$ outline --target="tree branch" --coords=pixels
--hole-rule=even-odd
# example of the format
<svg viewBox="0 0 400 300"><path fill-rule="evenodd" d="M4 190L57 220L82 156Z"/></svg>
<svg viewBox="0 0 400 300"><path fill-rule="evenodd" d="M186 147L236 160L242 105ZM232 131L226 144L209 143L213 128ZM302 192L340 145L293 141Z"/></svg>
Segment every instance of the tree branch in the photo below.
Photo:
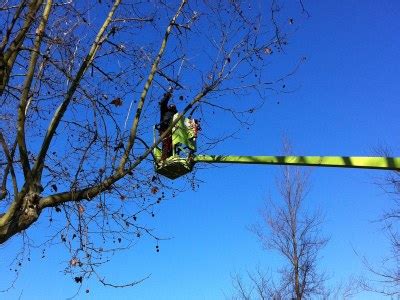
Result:
<svg viewBox="0 0 400 300"><path fill-rule="evenodd" d="M89 52L82 63L74 79L71 83L71 85L67 92L63 102L58 108L55 113L49 125L33 170L35 181L39 182L41 179L42 172L46 155L51 142L55 132L75 92L78 87L80 82L86 71L93 61L95 56L101 45L104 41L104 34L107 28L111 22L113 16L121 1L122 0L116 0L102 26L96 36L95 40L90 49Z"/></svg>
<svg viewBox="0 0 400 300"><path fill-rule="evenodd" d="M3 55L3 51L0 51L0 95L2 95L6 86L7 86L11 72L20 49L26 37L26 35L36 17L36 14L43 2L43 0L33 0L29 6L30 8L24 23L22 27L14 39L11 43L6 52Z"/></svg>
<svg viewBox="0 0 400 300"><path fill-rule="evenodd" d="M134 120L131 128L130 133L129 139L119 165L119 170L122 171L128 159L130 153L133 147L139 123L139 121L148 91L152 83L154 76L157 71L159 63L162 57L166 47L169 36L178 16L181 14L183 8L187 2L187 0L182 0L181 3L174 16L171 20L167 28L158 53L152 65L151 70L148 77L140 97Z"/></svg>
<svg viewBox="0 0 400 300"><path fill-rule="evenodd" d="M39 26L37 30L32 53L22 91L21 100L18 109L17 137L21 162L23 168L25 179L29 185L32 183L32 175L29 162L28 155L25 138L25 130L26 108L27 103L30 96L30 91L37 62L39 56L39 52L44 33L46 27L52 4L52 0L48 0L45 7Z"/></svg>
<svg viewBox="0 0 400 300"><path fill-rule="evenodd" d="M18 193L18 187L16 177L13 166L13 150L10 154L7 144L1 131L0 132L0 143L2 146L8 162L7 166L6 171L9 170L12 179L14 192L15 197ZM2 189L0 192L2 194L4 189L4 193L5 192L7 179L7 172L4 176L3 181L1 188ZM2 197L0 197L1 201Z"/></svg>
<svg viewBox="0 0 400 300"><path fill-rule="evenodd" d="M4 36L0 46L0 53L2 53L8 42L13 29L23 10L26 6L27 0L23 0L18 7L14 15L12 20L11 23L7 29L6 33Z"/></svg>

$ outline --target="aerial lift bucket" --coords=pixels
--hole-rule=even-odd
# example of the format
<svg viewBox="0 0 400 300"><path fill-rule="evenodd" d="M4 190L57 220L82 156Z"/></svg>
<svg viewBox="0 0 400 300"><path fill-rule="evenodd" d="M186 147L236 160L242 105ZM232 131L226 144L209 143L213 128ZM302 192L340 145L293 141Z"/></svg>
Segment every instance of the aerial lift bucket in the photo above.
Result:
<svg viewBox="0 0 400 300"><path fill-rule="evenodd" d="M169 157L163 160L161 159L162 151L160 148L156 147L153 152L155 160L155 171L160 174L171 179L175 179L184 175L192 171L193 170L194 162L193 155L196 150L196 133L194 127L194 120L186 118L181 118L172 130L172 156ZM154 127L154 143L156 139L157 132ZM175 114L174 121L178 118L179 114Z"/></svg>

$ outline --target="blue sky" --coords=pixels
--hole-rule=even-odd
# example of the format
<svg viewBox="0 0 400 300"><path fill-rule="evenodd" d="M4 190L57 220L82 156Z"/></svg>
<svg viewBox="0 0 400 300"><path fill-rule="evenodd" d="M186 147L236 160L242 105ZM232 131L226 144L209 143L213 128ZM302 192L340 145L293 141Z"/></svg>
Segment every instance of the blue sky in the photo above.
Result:
<svg viewBox="0 0 400 300"><path fill-rule="evenodd" d="M294 145L295 153L301 155L374 155L374 149L381 144L392 148L393 156L400 156L399 94L400 52L400 3L396 1L369 1L304 1L311 17L295 25L297 29L290 37L285 53L278 55L272 66L284 71L292 68L301 56L308 57L298 72L285 82L290 93L271 94L263 108L254 116L254 126L240 132L239 139L229 140L212 150L216 154L272 155L281 153L282 135L288 136ZM246 228L259 220L259 210L267 196L276 197L275 180L279 168L268 166L224 166L197 170L197 177L203 181L195 192L190 190L164 203L157 211L154 226L160 235L172 238L160 243L160 253L155 252L155 242L143 241L129 251L116 255L103 271L113 281L128 281L151 275L145 282L133 288L120 289L104 288L94 280L84 283L83 289L90 288L90 294L80 293L77 299L221 299L232 294L230 274L254 269L258 265L274 270L282 262L276 253L262 250L256 238ZM307 201L308 209L322 208L327 218L321 230L331 239L322 253L321 268L331 275L330 285L365 272L361 259L362 255L377 264L388 249L386 239L380 230L380 225L374 222L390 204L392 200L373 183L386 174L382 171L312 168L312 188ZM33 254L32 262L26 265L13 290L6 294L6 298L39 299L62 299L74 295L77 285L62 274L63 264L58 255L60 248L56 246L48 252L45 260L40 260L41 252ZM361 294L357 299L379 299L376 295ZM13 244L2 246L4 251L13 251Z"/></svg>

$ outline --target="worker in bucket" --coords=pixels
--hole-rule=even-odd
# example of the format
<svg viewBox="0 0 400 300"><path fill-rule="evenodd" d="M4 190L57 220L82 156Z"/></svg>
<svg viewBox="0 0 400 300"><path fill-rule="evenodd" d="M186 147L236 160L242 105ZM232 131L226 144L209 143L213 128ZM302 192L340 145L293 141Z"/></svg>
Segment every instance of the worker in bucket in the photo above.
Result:
<svg viewBox="0 0 400 300"><path fill-rule="evenodd" d="M177 107L173 104L168 104L172 96L172 88L168 88L170 89L163 95L163 97L159 103L160 107L160 123L158 124L158 128L160 136L167 130L173 120L173 116L177 113ZM170 133L165 137L163 138L162 145L162 151L161 160L164 160L172 155L172 134Z"/></svg>

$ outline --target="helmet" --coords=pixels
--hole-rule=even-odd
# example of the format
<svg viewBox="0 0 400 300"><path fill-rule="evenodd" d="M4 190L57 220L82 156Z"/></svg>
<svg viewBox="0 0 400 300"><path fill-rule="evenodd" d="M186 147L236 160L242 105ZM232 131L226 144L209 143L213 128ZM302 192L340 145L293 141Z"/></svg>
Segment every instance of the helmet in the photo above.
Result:
<svg viewBox="0 0 400 300"><path fill-rule="evenodd" d="M172 104L168 106L169 110L175 112L177 112L177 109L175 105L173 104Z"/></svg>

